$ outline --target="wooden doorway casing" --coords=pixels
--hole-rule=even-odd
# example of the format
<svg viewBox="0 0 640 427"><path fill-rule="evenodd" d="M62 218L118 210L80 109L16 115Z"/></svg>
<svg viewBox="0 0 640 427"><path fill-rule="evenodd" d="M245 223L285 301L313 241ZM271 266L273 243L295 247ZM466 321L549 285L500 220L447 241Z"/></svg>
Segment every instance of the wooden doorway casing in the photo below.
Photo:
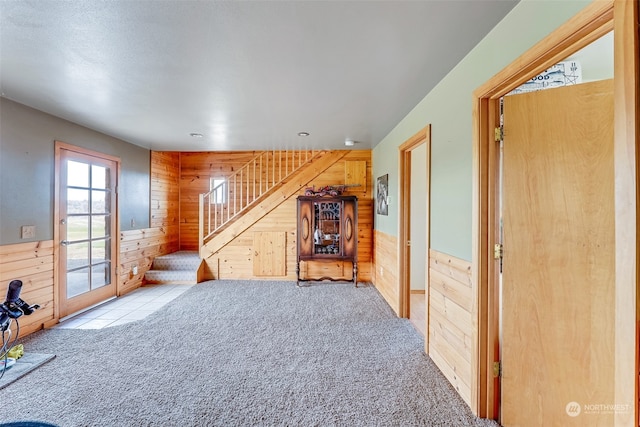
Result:
<svg viewBox="0 0 640 427"><path fill-rule="evenodd" d="M399 254L400 302L399 307L400 317L409 319L410 313L410 247L410 220L411 162L411 151L421 145L426 143L426 163L427 167L426 176L426 235L427 249L425 255L425 262L428 266L428 252L430 236L430 164L431 142L431 125L428 125L399 146L399 182L400 187L399 208ZM428 327L425 332L425 348L427 348L428 338ZM428 323L428 304L425 304L425 317ZM428 267L425 273L426 282L428 285ZM428 299L428 287L425 291Z"/></svg>
<svg viewBox="0 0 640 427"><path fill-rule="evenodd" d="M638 227L638 128L639 124L638 65L638 1L612 0L591 3L581 12L532 48L475 91L473 95L473 202L472 285L474 290L473 319L475 324L473 342L475 355L472 359L472 411L482 417L497 418L499 409L499 383L492 375L494 361L498 360L499 351L498 272L493 257L493 244L497 242L498 216L496 211L498 151L493 143L493 130L499 122L498 99L537 74L612 30L614 31L614 101L615 105L614 142L616 243L615 248L616 267L615 290L615 393L617 402L624 403L633 400L634 411L616 414L615 425L638 425L638 353L640 326L638 279L639 243L636 231Z"/></svg>

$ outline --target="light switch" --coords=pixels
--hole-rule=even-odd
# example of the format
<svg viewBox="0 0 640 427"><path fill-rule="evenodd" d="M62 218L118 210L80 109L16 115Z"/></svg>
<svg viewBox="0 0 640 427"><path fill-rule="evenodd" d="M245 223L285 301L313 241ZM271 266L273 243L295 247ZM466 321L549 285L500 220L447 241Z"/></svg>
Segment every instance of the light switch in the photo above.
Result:
<svg viewBox="0 0 640 427"><path fill-rule="evenodd" d="M32 225L26 225L21 227L21 237L22 239L26 239L35 238L36 230L36 226Z"/></svg>

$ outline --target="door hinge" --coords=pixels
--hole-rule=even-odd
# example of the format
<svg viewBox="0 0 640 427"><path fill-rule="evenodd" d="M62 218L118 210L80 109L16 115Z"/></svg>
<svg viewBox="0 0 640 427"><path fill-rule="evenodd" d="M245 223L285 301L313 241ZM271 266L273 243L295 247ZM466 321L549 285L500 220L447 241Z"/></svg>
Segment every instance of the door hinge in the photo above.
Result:
<svg viewBox="0 0 640 427"><path fill-rule="evenodd" d="M498 243L494 245L494 259L499 260L503 258L503 245Z"/></svg>
<svg viewBox="0 0 640 427"><path fill-rule="evenodd" d="M494 138L495 142L498 142L503 140L504 133L502 125L498 127L494 128Z"/></svg>
<svg viewBox="0 0 640 427"><path fill-rule="evenodd" d="M497 361L493 362L493 377L496 378L500 377L501 375L501 363L500 361Z"/></svg>

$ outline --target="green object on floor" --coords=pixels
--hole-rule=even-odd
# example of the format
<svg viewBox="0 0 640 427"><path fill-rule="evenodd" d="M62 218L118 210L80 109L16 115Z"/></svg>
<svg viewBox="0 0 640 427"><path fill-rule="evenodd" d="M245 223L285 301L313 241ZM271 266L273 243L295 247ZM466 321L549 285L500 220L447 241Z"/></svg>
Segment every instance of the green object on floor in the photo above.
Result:
<svg viewBox="0 0 640 427"><path fill-rule="evenodd" d="M24 349L23 344L18 344L14 346L7 352L7 356L16 360L17 360L24 355ZM4 355L1 356L4 357Z"/></svg>

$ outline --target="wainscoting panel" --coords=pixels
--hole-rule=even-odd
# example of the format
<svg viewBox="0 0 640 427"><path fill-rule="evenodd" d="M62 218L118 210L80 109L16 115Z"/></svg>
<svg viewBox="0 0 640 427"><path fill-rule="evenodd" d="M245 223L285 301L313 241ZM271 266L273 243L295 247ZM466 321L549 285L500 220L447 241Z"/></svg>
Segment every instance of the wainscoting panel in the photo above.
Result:
<svg viewBox="0 0 640 427"><path fill-rule="evenodd" d="M459 393L466 403L471 404L471 393L472 321L471 312L472 308L471 263L430 249L429 256L429 288L428 331L429 335L428 346L425 350Z"/></svg>
<svg viewBox="0 0 640 427"><path fill-rule="evenodd" d="M374 229L373 275L373 282L380 293L395 312L399 314L400 289L398 275L398 241L396 236L392 236Z"/></svg>
<svg viewBox="0 0 640 427"><path fill-rule="evenodd" d="M54 264L53 241L32 242L0 246L0 300L4 301L9 282L16 279L21 280L23 284L20 298L31 304L39 304L40 308L30 315L19 317L21 337L43 328L57 323L54 310Z"/></svg>

